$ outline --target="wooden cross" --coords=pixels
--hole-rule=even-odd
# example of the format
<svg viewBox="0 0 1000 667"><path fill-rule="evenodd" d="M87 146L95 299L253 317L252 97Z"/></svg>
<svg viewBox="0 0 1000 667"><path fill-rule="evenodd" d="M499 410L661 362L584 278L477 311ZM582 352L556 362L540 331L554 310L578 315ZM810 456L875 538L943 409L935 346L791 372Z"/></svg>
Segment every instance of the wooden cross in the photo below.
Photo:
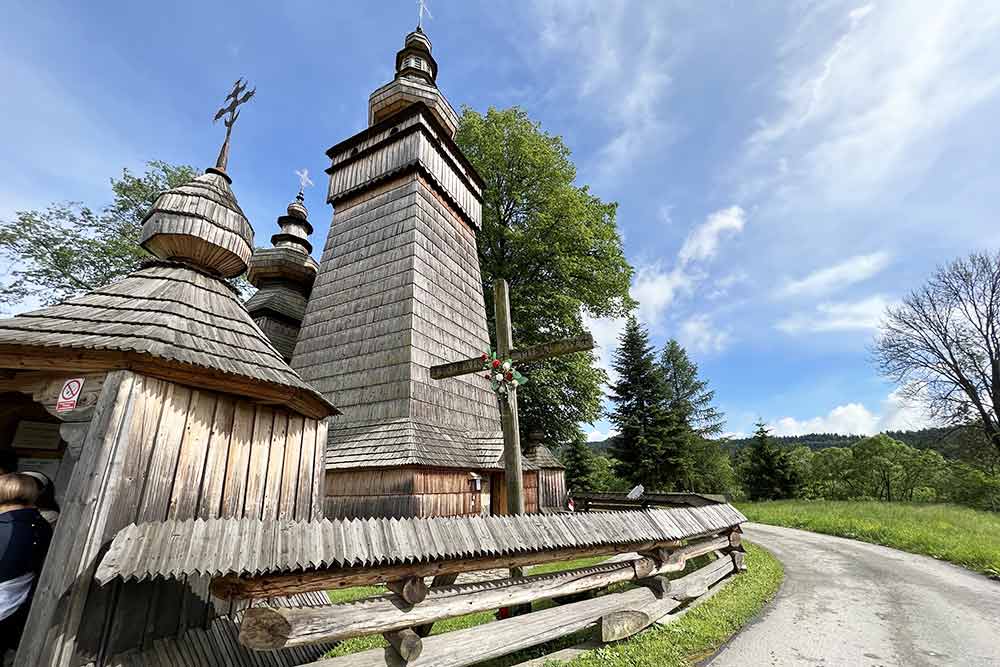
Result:
<svg viewBox="0 0 1000 667"><path fill-rule="evenodd" d="M503 278L494 282L494 301L496 321L498 357L510 360L515 363L535 361L592 349L595 347L593 337L588 334L569 339L559 340L521 349L513 349L508 283ZM507 394L499 396L504 443L504 453L508 514L524 514L523 483L516 389L512 389ZM483 363L480 357L431 367L430 371L432 379L441 379L481 372Z"/></svg>

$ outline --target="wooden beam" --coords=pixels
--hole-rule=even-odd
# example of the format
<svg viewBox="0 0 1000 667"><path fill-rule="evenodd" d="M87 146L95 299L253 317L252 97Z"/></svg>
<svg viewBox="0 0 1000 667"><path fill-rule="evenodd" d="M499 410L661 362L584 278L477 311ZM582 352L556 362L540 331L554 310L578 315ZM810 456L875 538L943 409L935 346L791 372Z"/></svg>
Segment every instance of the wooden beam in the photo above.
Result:
<svg viewBox="0 0 1000 667"><path fill-rule="evenodd" d="M668 562L640 559L645 562L637 566L638 561L622 561L556 573L436 588L432 587L425 600L417 606L402 606L394 596L381 596L344 605L312 608L288 608L254 607L247 610L241 625L240 641L250 648L264 650L345 639L417 626L470 613L529 603L536 600L565 596L639 579L637 571L656 575L684 569L687 560L727 545L729 539L723 536L704 540L679 548ZM732 562L726 557L725 564L732 570Z"/></svg>
<svg viewBox="0 0 1000 667"><path fill-rule="evenodd" d="M452 586L456 581L458 577L458 573L452 573L448 574L435 576L432 580L431 588L438 588ZM426 637L430 635L433 628L433 623L427 623L414 627L414 631L421 637Z"/></svg>
<svg viewBox="0 0 1000 667"><path fill-rule="evenodd" d="M422 656L408 663L406 667L465 667L544 643L584 629L596 623L602 616L620 609L639 608L655 599L654 593L644 588L638 588L619 593L604 595L593 599L534 612L529 614L424 638ZM387 658L385 649L380 648L310 663L302 667L384 667L398 664L394 654Z"/></svg>
<svg viewBox="0 0 1000 667"><path fill-rule="evenodd" d="M428 593L428 588L422 577L411 576L401 580L391 581L385 585L389 590L397 595L410 605L414 605L418 604L424 600Z"/></svg>
<svg viewBox="0 0 1000 667"><path fill-rule="evenodd" d="M730 558L724 556L681 578L667 582L668 586L653 586L665 592L665 596L649 602L641 607L615 611L602 617L600 623L601 638L603 642L617 641L631 636L659 621L686 601L706 594L710 587L733 572L734 568ZM658 597L663 593L657 592Z"/></svg>
<svg viewBox="0 0 1000 667"><path fill-rule="evenodd" d="M405 663L409 663L418 659L422 651L422 639L414 630L407 628L396 631L384 633L383 636L390 645Z"/></svg>
<svg viewBox="0 0 1000 667"><path fill-rule="evenodd" d="M507 496L507 514L512 515L523 515L525 511L523 493L523 471L522 466L516 388L500 398L500 407L504 446L505 479ZM513 349L508 284L505 279L500 278L494 281L494 300L498 356L508 357Z"/></svg>
<svg viewBox="0 0 1000 667"><path fill-rule="evenodd" d="M516 364L540 360L572 353L590 350L596 346L592 334L588 333L577 337L545 343L525 348L511 350L507 356ZM482 359L477 357L450 363L432 366L430 370L432 379L437 380L480 372L482 368Z"/></svg>

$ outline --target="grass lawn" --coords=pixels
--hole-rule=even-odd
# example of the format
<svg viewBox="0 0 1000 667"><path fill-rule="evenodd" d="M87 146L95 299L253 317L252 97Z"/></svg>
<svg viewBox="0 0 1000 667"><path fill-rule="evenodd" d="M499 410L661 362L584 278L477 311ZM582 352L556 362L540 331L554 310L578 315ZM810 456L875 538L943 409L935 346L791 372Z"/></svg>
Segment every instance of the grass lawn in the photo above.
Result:
<svg viewBox="0 0 1000 667"><path fill-rule="evenodd" d="M747 544L748 571L738 577L717 595L669 627L650 629L628 640L611 645L577 659L572 665L587 665L643 667L669 667L673 665L687 665L710 654L755 615L774 594L781 582L782 568L776 559L764 550ZM485 663L483 667L505 667L579 643L589 638L594 631L589 629L546 644ZM433 634L466 628L493 621L494 613L490 611L471 614L435 623ZM344 655L386 645L380 635L350 639L340 643L328 656ZM342 602L384 593L383 587L363 587L329 592L332 602ZM530 569L529 573L535 574L590 566L606 559L602 557L540 566ZM708 561L704 556L689 563L688 570L696 569ZM533 605L536 610L551 606L552 602L544 601ZM672 577L683 576L676 572ZM617 591L625 586L615 586Z"/></svg>
<svg viewBox="0 0 1000 667"><path fill-rule="evenodd" d="M866 501L771 501L741 504L739 508L751 521L797 528L855 539L887 546L948 561L994 577L1000 576L1000 514L975 510L955 505Z"/></svg>

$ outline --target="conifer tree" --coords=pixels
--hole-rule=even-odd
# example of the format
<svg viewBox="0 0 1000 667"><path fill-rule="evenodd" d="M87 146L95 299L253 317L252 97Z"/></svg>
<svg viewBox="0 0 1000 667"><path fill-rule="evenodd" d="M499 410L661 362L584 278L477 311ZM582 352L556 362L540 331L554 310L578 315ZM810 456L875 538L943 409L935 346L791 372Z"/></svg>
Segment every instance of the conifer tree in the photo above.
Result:
<svg viewBox="0 0 1000 667"><path fill-rule="evenodd" d="M663 376L666 389L668 408L678 413L696 435L703 437L717 436L722 432L725 421L723 415L713 404L715 392L709 389L707 382L699 377L697 365L691 361L685 349L675 340L671 339L664 347L659 358L659 363Z"/></svg>
<svg viewBox="0 0 1000 667"><path fill-rule="evenodd" d="M746 492L750 500L768 500L792 497L798 489L799 481L794 466L788 451L776 445L764 423L759 421L749 449L744 482Z"/></svg>
<svg viewBox="0 0 1000 667"><path fill-rule="evenodd" d="M565 472L566 488L570 493L579 492L589 492L595 490L595 475L597 471L597 464L596 457L588 445L582 432L578 432L577 437L566 446L562 454L562 461L566 468Z"/></svg>
<svg viewBox="0 0 1000 667"><path fill-rule="evenodd" d="M613 359L613 367L618 376L609 398L615 405L610 417L620 433L612 442L611 453L618 462L617 473L633 484L642 484L648 489L671 489L676 478L679 458L678 442L683 440L684 423L665 408L666 393L661 373L656 363L647 332L634 317L629 316Z"/></svg>

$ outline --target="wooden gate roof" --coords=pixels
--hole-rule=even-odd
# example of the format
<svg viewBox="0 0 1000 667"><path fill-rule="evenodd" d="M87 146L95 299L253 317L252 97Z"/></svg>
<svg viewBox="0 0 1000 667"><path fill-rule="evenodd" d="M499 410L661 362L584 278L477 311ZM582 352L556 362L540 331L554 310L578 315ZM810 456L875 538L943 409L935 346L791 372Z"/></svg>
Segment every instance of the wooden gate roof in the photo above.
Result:
<svg viewBox="0 0 1000 667"><path fill-rule="evenodd" d="M221 280L187 264L154 259L139 270L120 281L54 305L0 321L0 352L21 353L25 369L42 356L45 368L62 367L68 370L93 370L125 368L188 384L281 403L311 417L322 418L336 413L336 408L291 369L250 317L234 289ZM65 351L66 355L54 355L54 350Z"/></svg>
<svg viewBox="0 0 1000 667"><path fill-rule="evenodd" d="M567 548L674 541L713 534L746 521L745 517L728 503L695 508L650 509L645 511L568 513L547 515L434 517L430 518L329 520L306 522L214 519L133 524L119 532L97 569L96 578L102 585L114 579L180 578L191 575L223 576L227 575L256 576L339 567L400 565L453 559L495 557Z"/></svg>

